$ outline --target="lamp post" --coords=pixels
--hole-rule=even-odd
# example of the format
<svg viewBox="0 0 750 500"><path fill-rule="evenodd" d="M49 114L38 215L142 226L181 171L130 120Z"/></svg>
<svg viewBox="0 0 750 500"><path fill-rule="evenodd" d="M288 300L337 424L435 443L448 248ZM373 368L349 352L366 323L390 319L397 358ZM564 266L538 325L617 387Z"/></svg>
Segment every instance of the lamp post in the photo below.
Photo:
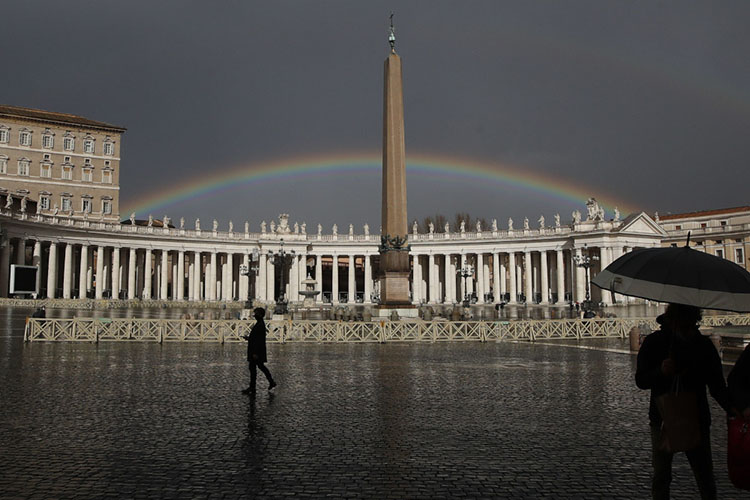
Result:
<svg viewBox="0 0 750 500"><path fill-rule="evenodd" d="M474 271L473 267L469 265L465 265L465 266L457 271L457 274L463 278L464 282L464 293L463 306L468 307L471 302L471 298L468 292L467 281L469 277L473 276Z"/></svg>
<svg viewBox="0 0 750 500"><path fill-rule="evenodd" d="M268 257L273 264L280 267L280 272L279 291L276 298L276 306L274 312L276 314L286 314L288 311L288 299L286 298L285 287L285 280L286 270L292 260L296 254L294 250L286 252L284 248L284 242L282 238L280 241L280 247L278 251L273 253L272 249L268 251Z"/></svg>
<svg viewBox="0 0 750 500"><path fill-rule="evenodd" d="M253 306L253 299L250 298L250 288L251 277L257 275L259 268L259 251L257 248L253 248L250 260L250 265L241 264L239 268L240 274L248 277L248 295L245 299L245 308L250 310Z"/></svg>
<svg viewBox="0 0 750 500"><path fill-rule="evenodd" d="M594 262L598 261L599 257L595 255L590 256L586 244L584 244L582 255L574 255L573 259L576 266L583 268L585 271L585 300L583 304L584 316L585 318L591 310L590 289L590 269Z"/></svg>

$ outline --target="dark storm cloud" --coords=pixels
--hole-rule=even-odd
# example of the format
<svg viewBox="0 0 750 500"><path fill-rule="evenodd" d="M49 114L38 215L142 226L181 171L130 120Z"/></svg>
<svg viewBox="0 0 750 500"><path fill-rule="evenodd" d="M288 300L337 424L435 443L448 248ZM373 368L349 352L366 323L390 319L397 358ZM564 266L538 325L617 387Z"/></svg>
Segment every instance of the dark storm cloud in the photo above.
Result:
<svg viewBox="0 0 750 500"><path fill-rule="evenodd" d="M67 112L126 126L121 179L123 205L143 192L235 166L338 151L379 151L381 146L382 62L387 54L386 27L389 10L396 9L397 48L404 64L407 152L440 155L523 166L530 175L555 176L590 186L591 195L608 192L645 210L680 211L747 204L750 115L750 67L746 63L750 33L746 28L750 5L746 2L611 2L596 0L585 2L188 2L14 2L3 6L3 103ZM258 222L285 211L309 225L379 224L379 182L377 177L344 175L300 183L294 179L256 186L241 186L217 196L178 204L157 210L178 217ZM410 175L409 219L439 212L449 215L459 210L501 220L562 213L564 220L575 206L563 199L507 187L441 182Z"/></svg>

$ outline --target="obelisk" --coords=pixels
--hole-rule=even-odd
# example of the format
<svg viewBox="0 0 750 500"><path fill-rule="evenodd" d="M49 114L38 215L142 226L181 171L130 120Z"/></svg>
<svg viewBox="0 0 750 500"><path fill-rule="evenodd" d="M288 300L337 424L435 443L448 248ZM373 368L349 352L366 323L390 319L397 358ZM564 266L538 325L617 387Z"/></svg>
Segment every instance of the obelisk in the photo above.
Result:
<svg viewBox="0 0 750 500"><path fill-rule="evenodd" d="M383 131L382 198L382 228L380 252L380 301L382 307L410 305L409 292L409 250L408 243L405 156L404 121L401 61L395 50L395 34L391 17L389 41L391 50L384 64L384 108Z"/></svg>

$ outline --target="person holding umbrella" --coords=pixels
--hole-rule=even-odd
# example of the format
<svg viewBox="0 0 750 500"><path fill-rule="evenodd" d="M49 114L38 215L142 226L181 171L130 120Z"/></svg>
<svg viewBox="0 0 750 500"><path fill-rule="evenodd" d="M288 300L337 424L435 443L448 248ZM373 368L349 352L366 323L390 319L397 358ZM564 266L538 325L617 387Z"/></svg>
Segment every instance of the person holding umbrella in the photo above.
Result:
<svg viewBox="0 0 750 500"><path fill-rule="evenodd" d="M699 332L697 325L701 318L700 309L715 309L750 313L750 273L733 262L689 248L689 233L686 246L680 247L637 249L620 257L599 273L591 282L597 286L615 293L668 303L667 312L657 319L662 328L646 337L639 351L635 378L638 388L651 390L649 417L651 426L653 474L652 483L652 498L669 499L672 458L675 452L685 451L699 487L702 499L717 498L710 451L710 417L706 388L725 411L729 411L729 398L718 353L713 343Z"/></svg>
<svg viewBox="0 0 750 500"><path fill-rule="evenodd" d="M676 451L684 451L692 468L702 499L716 499L716 488L710 446L710 411L706 394L706 387L725 411L729 410L727 389L724 379L720 357L712 341L698 330L697 323L701 318L700 310L693 306L670 304L661 319L661 329L649 335L644 341L639 351L637 360L636 385L641 389L650 390L649 414L653 464L652 495L653 499L669 499L672 459ZM685 402L667 398L675 388L683 394L689 396ZM671 419L667 413L675 409L679 414L677 419ZM677 404L677 408L669 409L668 404Z"/></svg>

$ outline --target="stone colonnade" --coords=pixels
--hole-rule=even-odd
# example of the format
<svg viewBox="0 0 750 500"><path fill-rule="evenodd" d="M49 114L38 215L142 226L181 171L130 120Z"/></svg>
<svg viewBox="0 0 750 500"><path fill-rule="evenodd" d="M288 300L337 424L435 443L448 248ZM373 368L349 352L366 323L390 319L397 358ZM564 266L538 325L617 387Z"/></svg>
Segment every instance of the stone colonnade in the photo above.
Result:
<svg viewBox="0 0 750 500"><path fill-rule="evenodd" d="M4 213L0 215L0 296L8 296L11 264L38 266L37 289L41 297L72 299L129 299L185 301L245 301L249 299L269 303L283 296L292 303L301 302L306 277L315 279L316 303L372 303L378 301L379 234L335 234L277 233L244 233L130 226L39 217L33 219ZM410 294L413 304L454 304L468 298L479 304L516 303L562 304L585 301L587 277L584 269L576 265L583 256L593 257L590 278L624 253L636 248L660 246L665 232L644 213L620 221L595 221L539 230L413 234L409 236L412 270ZM608 304L627 300L592 287L592 300ZM287 259L277 258L282 247Z"/></svg>
<svg viewBox="0 0 750 500"><path fill-rule="evenodd" d="M377 246L366 252L334 248L306 251L304 247L290 256L283 269L271 256L257 250L279 245L273 242L264 242L242 251L193 250L83 243L54 240L11 238L8 245L0 249L0 281L6 296L10 263L40 266L39 289L45 298L144 299L187 301L244 301L250 299L271 303L282 294L292 302L301 301L299 291L304 289L303 280L309 276L316 280L316 303L372 303L376 298ZM461 302L467 296L479 304L507 302L518 303L560 304L585 301L585 270L577 266L574 259L585 251L599 259L593 273L632 248L624 245L511 251L436 251L424 245L412 250L412 300L414 304L449 304ZM592 297L609 305L613 302L612 294L591 289ZM626 297L617 297L619 303Z"/></svg>

